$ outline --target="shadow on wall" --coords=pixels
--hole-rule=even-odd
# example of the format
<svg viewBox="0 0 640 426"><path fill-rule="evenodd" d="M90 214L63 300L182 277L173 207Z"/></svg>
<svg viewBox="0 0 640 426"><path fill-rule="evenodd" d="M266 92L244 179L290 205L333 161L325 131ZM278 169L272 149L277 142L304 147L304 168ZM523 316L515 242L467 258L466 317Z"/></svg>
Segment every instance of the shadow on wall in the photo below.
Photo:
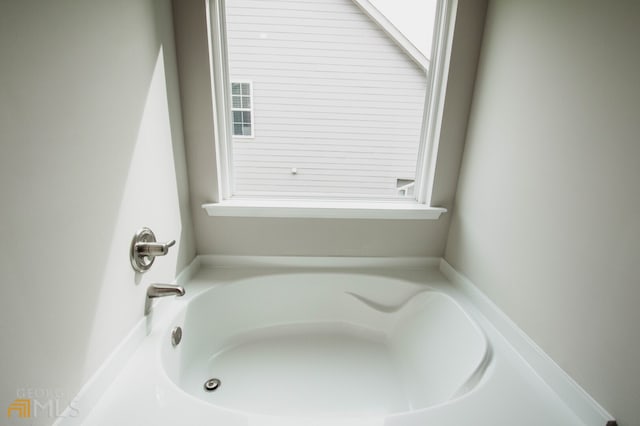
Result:
<svg viewBox="0 0 640 426"><path fill-rule="evenodd" d="M76 2L65 0L53 2L3 2L0 6L0 124L1 131L0 180L3 202L0 225L3 252L0 261L4 281L0 315L1 339L12 344L2 347L0 403L4 406L29 390L54 390L64 406L142 316L146 284L152 281L171 281L195 256L190 217L170 6L169 1L130 0ZM145 275L138 278L129 264L128 247L134 232L144 225L152 228L160 240L176 239L179 243ZM51 424L52 418L37 418L33 424Z"/></svg>

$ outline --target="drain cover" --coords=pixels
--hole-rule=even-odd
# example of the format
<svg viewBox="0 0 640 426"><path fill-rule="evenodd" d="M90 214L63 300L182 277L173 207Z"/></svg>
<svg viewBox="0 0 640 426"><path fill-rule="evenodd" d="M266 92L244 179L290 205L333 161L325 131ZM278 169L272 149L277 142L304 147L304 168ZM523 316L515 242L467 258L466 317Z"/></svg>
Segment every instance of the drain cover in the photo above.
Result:
<svg viewBox="0 0 640 426"><path fill-rule="evenodd" d="M218 389L221 384L220 380L216 378L214 378L207 380L204 384L204 389L207 391L214 391Z"/></svg>

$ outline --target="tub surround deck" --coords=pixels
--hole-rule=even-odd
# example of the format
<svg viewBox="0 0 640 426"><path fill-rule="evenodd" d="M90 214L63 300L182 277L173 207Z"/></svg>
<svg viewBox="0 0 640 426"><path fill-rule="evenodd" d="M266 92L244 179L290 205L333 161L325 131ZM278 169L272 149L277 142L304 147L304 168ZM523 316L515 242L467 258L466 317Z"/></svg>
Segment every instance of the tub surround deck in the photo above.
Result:
<svg viewBox="0 0 640 426"><path fill-rule="evenodd" d="M233 257L215 263L195 261L193 277L189 271L183 278L187 293L183 298L158 302L146 325L147 335L96 403L86 407L78 400L80 416L60 419L56 425L169 425L178 424L201 425L261 425L370 426L467 425L578 425L597 426L606 424L607 414L597 406L590 412L579 403L573 404L560 391L560 397L523 359L472 302L459 285L454 285L441 273L438 260L389 262L360 262L338 261L336 267L323 266L323 260L306 260L286 268L286 258L273 262L253 261L245 263ZM307 274L315 269L325 273L364 275L398 280L451 298L479 325L491 349L491 358L475 386L449 400L412 407L404 399L397 372L389 368L388 351L371 339L354 339L348 330L342 334L320 329L281 333L277 329L271 339L250 339L215 355L218 372L234 381L226 384L230 389L216 401L215 393L197 399L175 380L191 380L167 367L167 349L158 350L167 337L167 331L184 317L184 307L213 288L233 287L234 283L276 274ZM305 377L313 369L307 369L294 376L300 379L297 406L305 409L283 411L287 406L286 394L269 405L269 382L276 380L277 367L285 369L296 364L288 348L298 348L311 364L333 354L331 348L339 347L348 362L342 363L343 375L353 374L352 387L344 386L335 390L327 383L327 399L308 401L315 393L305 388L305 382L322 383L322 375ZM257 353L274 362L268 370L253 359ZM245 401L237 401L243 394L243 379L252 390ZM237 358L244 358L248 366L246 371L238 370ZM370 383L372 370L380 371L379 382ZM309 332L315 333L314 339L304 339ZM223 390L226 379L221 377ZM185 338L190 331L185 326Z"/></svg>

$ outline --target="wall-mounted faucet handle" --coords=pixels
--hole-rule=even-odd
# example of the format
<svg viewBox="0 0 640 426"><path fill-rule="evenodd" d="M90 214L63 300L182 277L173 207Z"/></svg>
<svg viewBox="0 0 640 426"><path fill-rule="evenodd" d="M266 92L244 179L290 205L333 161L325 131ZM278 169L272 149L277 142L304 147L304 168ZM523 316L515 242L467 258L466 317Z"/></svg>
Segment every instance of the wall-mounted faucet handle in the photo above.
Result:
<svg viewBox="0 0 640 426"><path fill-rule="evenodd" d="M133 269L139 272L145 272L150 268L154 261L156 256L163 256L167 254L170 248L177 242L174 239L166 243L158 243L154 234L149 228L142 228L133 237L130 248L130 259Z"/></svg>
<svg viewBox="0 0 640 426"><path fill-rule="evenodd" d="M135 249L137 253L141 256L163 256L167 254L169 250L168 249L174 245L177 241L173 240L167 243L151 242L139 242L135 244Z"/></svg>

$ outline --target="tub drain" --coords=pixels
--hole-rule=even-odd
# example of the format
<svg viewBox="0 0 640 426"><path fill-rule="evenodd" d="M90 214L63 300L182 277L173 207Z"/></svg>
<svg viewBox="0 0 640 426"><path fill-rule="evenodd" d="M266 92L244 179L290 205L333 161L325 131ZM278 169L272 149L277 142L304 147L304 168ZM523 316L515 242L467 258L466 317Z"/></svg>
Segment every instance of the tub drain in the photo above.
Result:
<svg viewBox="0 0 640 426"><path fill-rule="evenodd" d="M204 384L204 389L209 392L217 390L221 384L220 380L216 378L214 378L207 380Z"/></svg>

